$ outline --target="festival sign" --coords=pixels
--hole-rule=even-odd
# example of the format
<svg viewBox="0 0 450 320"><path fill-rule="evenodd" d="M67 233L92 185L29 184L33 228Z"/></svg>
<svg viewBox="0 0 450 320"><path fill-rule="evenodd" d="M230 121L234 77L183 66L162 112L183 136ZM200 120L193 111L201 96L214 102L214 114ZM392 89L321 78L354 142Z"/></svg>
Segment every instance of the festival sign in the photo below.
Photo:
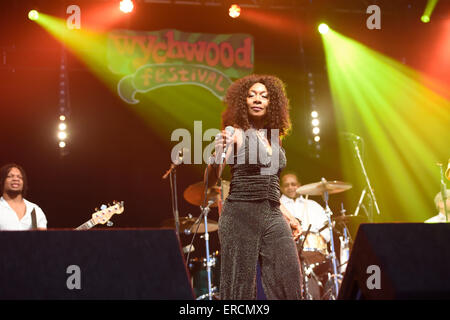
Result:
<svg viewBox="0 0 450 320"><path fill-rule="evenodd" d="M108 66L113 73L123 75L118 84L118 92L121 98L128 103L135 104L139 102L135 97L137 92L144 93L160 87L190 84L204 87L220 99L224 97L226 90L232 82L231 78L239 78L252 73L254 64L253 37L246 34L219 34L191 33L165 29L151 32L142 32L127 30L117 30L109 33L107 58Z"/></svg>

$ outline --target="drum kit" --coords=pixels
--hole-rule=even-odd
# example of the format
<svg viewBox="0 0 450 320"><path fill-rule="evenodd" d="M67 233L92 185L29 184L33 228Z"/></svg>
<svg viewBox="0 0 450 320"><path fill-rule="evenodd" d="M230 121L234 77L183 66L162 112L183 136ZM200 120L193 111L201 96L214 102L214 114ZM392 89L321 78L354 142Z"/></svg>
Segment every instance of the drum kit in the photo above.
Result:
<svg viewBox="0 0 450 320"><path fill-rule="evenodd" d="M338 181L326 181L323 177L321 181L301 186L296 191L298 195L323 196L326 205L325 212L328 218L328 222L319 232L307 230L302 234L297 242L297 246L302 267L304 288L303 293L303 298L309 300L328 299L336 299L345 269L345 265L348 260L350 239L348 230L345 225L349 222L356 221L360 222L360 216L343 215L331 218L332 213L328 205L328 195L343 192L351 188L351 184ZM220 256L219 251L214 251L211 255L208 248L206 258L202 257L189 258L189 254L194 251L192 244L182 248L184 252L188 253L187 264L189 270L194 291L198 300L219 299L220 277ZM204 239L211 232L216 232L218 228L218 222L210 219L205 215L203 220L199 217L188 216L179 218L179 230L181 234L192 235L200 234ZM222 180L221 188L215 186L208 188L206 192L208 204L207 208L220 207L228 195L230 188L229 181ZM183 194L184 199L193 205L202 207L205 191L205 186L203 182L198 182L187 187ZM341 245L340 265L338 265L333 235L336 231L340 235ZM173 227L176 219L168 219L162 222L162 227ZM330 242L329 246L320 232L327 229L330 234ZM337 225L344 225L343 232L337 231Z"/></svg>
<svg viewBox="0 0 450 320"><path fill-rule="evenodd" d="M297 195L316 196L322 196L325 203L325 211L328 221L318 232L311 232L309 227L300 237L297 243L303 274L303 298L306 300L336 300L350 254L350 235L347 225L350 222L360 223L363 217L355 215L345 215L345 210L340 210L343 215L332 218L332 213L328 205L328 196L346 191L352 188L351 184L345 182L335 181L328 181L323 177L321 181L301 186L296 191ZM334 234L338 234L340 241L340 249L339 266L334 237ZM329 247L320 232L327 229L330 235L330 244ZM337 226L341 226L343 230L338 230Z"/></svg>
<svg viewBox="0 0 450 320"><path fill-rule="evenodd" d="M179 217L179 229L181 234L192 235L201 234L201 237L208 241L210 231L214 232L218 230L218 222L206 217L210 208L219 207L220 209L223 202L221 199L226 199L229 193L230 187L230 182L225 180L221 180L221 187L213 186L206 189L206 201L208 205L202 208L204 202L205 194L205 184L201 182L189 185L184 191L183 196L188 203L201 208L203 213L200 217L194 217L190 214L186 217ZM189 254L194 251L193 243L193 237L191 243L183 248L183 252L188 253L187 259L187 264L191 277L192 284L197 300L207 300L218 299L220 280L220 255L218 250L209 254L208 242L206 242L207 246L206 258L202 257L189 258ZM162 227L173 227L175 223L175 218L163 220ZM202 222L202 215L205 217Z"/></svg>

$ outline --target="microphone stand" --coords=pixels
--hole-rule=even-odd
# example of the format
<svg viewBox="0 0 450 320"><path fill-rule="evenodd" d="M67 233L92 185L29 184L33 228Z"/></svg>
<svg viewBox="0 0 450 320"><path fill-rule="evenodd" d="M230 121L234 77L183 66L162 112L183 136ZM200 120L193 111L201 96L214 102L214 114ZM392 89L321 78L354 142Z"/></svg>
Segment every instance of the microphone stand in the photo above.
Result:
<svg viewBox="0 0 450 320"><path fill-rule="evenodd" d="M325 212L327 216L328 220L328 226L330 233L330 240L332 255L333 270L334 274L333 276L334 280L335 292L336 296L334 297L337 298L338 296L339 289L337 266L335 248L333 234L333 227L331 219L331 211L328 205L328 191L324 191L323 194L323 198L326 206L325 208ZM322 183L326 183L327 182L324 177L323 179L322 177Z"/></svg>
<svg viewBox="0 0 450 320"><path fill-rule="evenodd" d="M212 300L212 294L211 271L211 267L212 265L210 257L209 245L209 241L208 224L207 217L210 210L210 206L214 203L211 199L206 206L208 187L209 163L206 168L205 181L205 186L204 193L203 204L200 208L201 210L201 214L204 218L205 230L205 236L204 234L206 253L206 266L207 270L208 288L208 300Z"/></svg>
<svg viewBox="0 0 450 320"><path fill-rule="evenodd" d="M352 140L356 151L357 156L361 166L362 170L364 176L370 193L372 197L372 200L374 204L377 214L380 215L380 212L375 195L371 186L371 184L364 165L357 142L356 143L355 139ZM372 217L370 217L370 222L374 222L372 220Z"/></svg>
<svg viewBox="0 0 450 320"><path fill-rule="evenodd" d="M169 174L170 176L170 184L172 203L173 213L175 222L175 226L176 234L180 242L179 227L179 220L178 203L177 196L176 175L176 168L178 164L172 163L169 169L164 175L161 179L166 179Z"/></svg>
<svg viewBox="0 0 450 320"><path fill-rule="evenodd" d="M358 216L359 211L366 192L366 188L364 188L360 197L360 199L353 215L356 216Z"/></svg>
<svg viewBox="0 0 450 320"><path fill-rule="evenodd" d="M205 231L205 236L204 234L206 252L207 266L208 288L208 299L212 301L212 294L211 273L211 269L212 263L210 258L209 249L209 238L208 227L207 216L210 210L210 206L215 202L211 200L209 201L207 206L206 206L208 187L209 165L216 161L214 157L210 157L209 163L206 169L206 174L204 178L204 193L203 204L200 208L204 217ZM226 147L220 157L219 170L218 180L221 181L221 176L223 168L223 164L226 157Z"/></svg>

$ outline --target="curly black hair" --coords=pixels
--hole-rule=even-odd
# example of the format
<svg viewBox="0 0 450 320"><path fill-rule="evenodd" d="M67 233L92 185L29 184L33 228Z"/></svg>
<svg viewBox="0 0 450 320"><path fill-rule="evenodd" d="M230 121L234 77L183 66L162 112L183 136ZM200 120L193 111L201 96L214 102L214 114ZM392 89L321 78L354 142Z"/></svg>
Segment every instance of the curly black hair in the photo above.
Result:
<svg viewBox="0 0 450 320"><path fill-rule="evenodd" d="M3 195L5 181L9 173L12 168L17 168L21 173L23 180L23 185L22 196L26 196L28 189L28 184L27 177L25 171L20 165L14 163L10 163L5 165L0 168L0 196Z"/></svg>
<svg viewBox="0 0 450 320"><path fill-rule="evenodd" d="M291 128L291 124L289 114L289 101L286 94L285 85L279 78L271 75L260 75L252 74L239 79L232 83L228 89L224 101L227 107L222 114L222 128L229 126L239 127L245 131L251 127L248 116L247 96L250 88L256 83L261 83L268 89L269 105L265 119L264 129L279 129L280 137L281 138L287 135Z"/></svg>

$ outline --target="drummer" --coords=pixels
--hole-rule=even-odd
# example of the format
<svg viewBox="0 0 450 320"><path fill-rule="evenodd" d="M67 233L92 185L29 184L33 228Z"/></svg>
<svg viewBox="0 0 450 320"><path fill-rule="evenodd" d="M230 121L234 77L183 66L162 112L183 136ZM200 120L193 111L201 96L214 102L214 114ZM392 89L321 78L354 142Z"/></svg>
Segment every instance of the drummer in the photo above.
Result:
<svg viewBox="0 0 450 320"><path fill-rule="evenodd" d="M309 225L311 224L310 232L317 232L321 229L323 229L320 233L327 243L330 241L330 234L328 228L322 228L327 224L328 219L324 209L316 202L306 198L296 193L296 191L301 185L295 173L287 172L281 176L281 182L280 186L282 195L280 201L301 223L303 232L307 230Z"/></svg>

